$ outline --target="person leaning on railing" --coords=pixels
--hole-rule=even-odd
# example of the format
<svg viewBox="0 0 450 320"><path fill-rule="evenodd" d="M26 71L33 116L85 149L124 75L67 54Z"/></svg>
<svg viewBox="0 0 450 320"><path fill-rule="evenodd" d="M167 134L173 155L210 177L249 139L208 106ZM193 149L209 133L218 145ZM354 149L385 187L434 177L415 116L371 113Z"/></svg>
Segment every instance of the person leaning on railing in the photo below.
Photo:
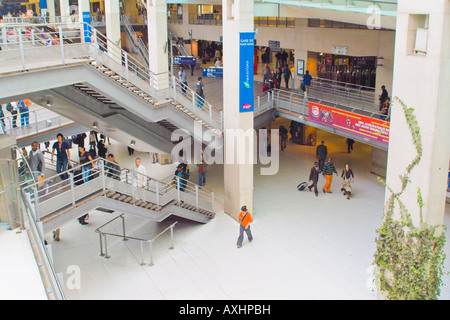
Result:
<svg viewBox="0 0 450 320"><path fill-rule="evenodd" d="M117 162L115 161L114 156L113 154L109 154L108 157L108 161L105 166L106 168L106 176L113 179L118 180L120 180L120 177L121 169Z"/></svg>

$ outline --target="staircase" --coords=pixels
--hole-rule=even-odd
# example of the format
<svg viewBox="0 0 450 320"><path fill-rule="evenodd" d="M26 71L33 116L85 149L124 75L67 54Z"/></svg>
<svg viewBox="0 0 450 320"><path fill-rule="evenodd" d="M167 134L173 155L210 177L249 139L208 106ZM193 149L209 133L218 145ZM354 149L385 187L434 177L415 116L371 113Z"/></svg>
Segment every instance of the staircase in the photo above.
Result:
<svg viewBox="0 0 450 320"><path fill-rule="evenodd" d="M25 166L21 174L23 181L29 181L23 185L24 194L28 195L28 200L34 211L36 222L42 222L46 231L54 229L97 208L103 208L136 215L160 222L170 216L174 215L202 223L206 223L214 218L214 193L187 180L175 177L169 181L160 181L126 168L111 169L109 161L98 158L84 165L90 165L97 170L92 169L86 177L82 177L81 166L79 165L65 172L70 176L66 181L60 180L60 173L44 180L48 187L38 188Z"/></svg>

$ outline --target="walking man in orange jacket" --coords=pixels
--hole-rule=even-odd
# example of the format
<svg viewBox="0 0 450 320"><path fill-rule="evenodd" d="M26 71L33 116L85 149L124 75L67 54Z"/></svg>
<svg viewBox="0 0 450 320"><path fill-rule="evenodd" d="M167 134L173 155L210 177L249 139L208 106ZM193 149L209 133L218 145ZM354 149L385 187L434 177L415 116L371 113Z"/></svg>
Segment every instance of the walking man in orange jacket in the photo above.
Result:
<svg viewBox="0 0 450 320"><path fill-rule="evenodd" d="M252 217L252 216L247 210L246 205L241 208L242 212L241 210L239 217L240 225L240 231L239 236L237 242L237 248L241 248L244 236L244 230L246 233L249 241L250 243L253 239L252 234L250 228L250 223L253 222Z"/></svg>

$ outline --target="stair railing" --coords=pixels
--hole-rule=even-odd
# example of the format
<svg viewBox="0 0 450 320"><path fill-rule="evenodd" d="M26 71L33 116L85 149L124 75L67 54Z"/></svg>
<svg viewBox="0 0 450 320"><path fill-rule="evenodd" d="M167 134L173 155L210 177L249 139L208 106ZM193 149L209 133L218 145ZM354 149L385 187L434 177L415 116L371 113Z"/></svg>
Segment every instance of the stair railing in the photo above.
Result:
<svg viewBox="0 0 450 320"><path fill-rule="evenodd" d="M164 99L181 90L180 83L169 72L165 72L157 74L150 71L148 67L139 62L100 32L87 23L81 22L80 25L82 32L70 37L70 43L66 43L68 38L64 36L67 32L62 30L63 24L51 24L58 31L46 33L54 40L48 42L46 46L42 44L42 35L26 30L34 28L46 27L48 24L29 24L9 25L6 31L14 35L11 41L2 42L2 47L9 48L5 52L5 60L9 62L7 72L11 72L11 66L20 66L16 71L25 71L38 67L65 65L69 63L84 62L93 62L97 65L105 66L127 81L153 97ZM223 126L216 124L220 117L211 105L193 91L189 91L190 95L182 99L184 107L218 130ZM44 54L33 52L38 47L48 51ZM145 84L140 85L138 80L144 80Z"/></svg>
<svg viewBox="0 0 450 320"><path fill-rule="evenodd" d="M134 199L149 201L156 204L158 208L167 204L175 199L178 203L185 202L197 207L197 211L201 208L214 213L214 192L189 181L178 177L169 182L163 182L129 168L122 168L117 164L102 158L96 158L91 161L78 165L37 182L30 179L22 186L25 192L32 195L31 202L34 207L36 221L40 221L50 214L68 206L75 206L89 196L97 193L103 197L108 190L121 193L126 193Z"/></svg>

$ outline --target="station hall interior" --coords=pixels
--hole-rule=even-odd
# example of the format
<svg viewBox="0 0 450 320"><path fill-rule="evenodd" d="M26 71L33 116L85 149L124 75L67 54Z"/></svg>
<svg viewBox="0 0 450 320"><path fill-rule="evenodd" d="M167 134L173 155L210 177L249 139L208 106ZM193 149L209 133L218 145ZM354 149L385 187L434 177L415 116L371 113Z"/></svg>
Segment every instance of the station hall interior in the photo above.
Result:
<svg viewBox="0 0 450 320"><path fill-rule="evenodd" d="M376 300L384 297L374 286L374 254L378 249L376 240L394 190L404 206L392 206L396 219L407 209L415 225L450 226L450 95L447 88L450 80L450 0L394 0L285 0L149 0L30 0L26 2L4 0L0 2L0 258L1 300ZM444 272L438 300L450 299L449 274ZM245 232L240 221L247 210L251 214L250 233ZM450 261L443 260L444 271L450 271ZM448 257L450 248L446 243L442 250ZM419 209L418 189L424 203ZM449 232L445 227L440 231L448 238Z"/></svg>

